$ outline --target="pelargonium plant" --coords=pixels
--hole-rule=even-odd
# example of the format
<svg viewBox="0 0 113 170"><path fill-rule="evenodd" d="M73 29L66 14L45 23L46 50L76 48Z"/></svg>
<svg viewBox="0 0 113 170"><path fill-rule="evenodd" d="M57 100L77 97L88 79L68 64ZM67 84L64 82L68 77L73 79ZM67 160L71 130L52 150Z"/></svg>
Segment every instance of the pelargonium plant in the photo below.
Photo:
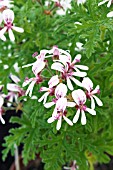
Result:
<svg viewBox="0 0 113 170"><path fill-rule="evenodd" d="M44 164L44 170L59 170L63 169L76 170L94 170L97 163L108 163L113 153L113 56L113 29L112 25L113 9L113 2L109 0L38 0L24 1L0 0L0 122L3 127L7 126L4 115L7 116L7 110L15 110L15 116L10 118L10 122L20 124L16 129L10 129L9 134L4 140L3 160L5 160L9 152L13 155L16 153L15 148L22 146L20 155L24 164L27 165L30 160L35 160L39 156ZM16 113L21 109L21 115L19 118ZM17 169L19 169L18 155L16 158L18 163Z"/></svg>

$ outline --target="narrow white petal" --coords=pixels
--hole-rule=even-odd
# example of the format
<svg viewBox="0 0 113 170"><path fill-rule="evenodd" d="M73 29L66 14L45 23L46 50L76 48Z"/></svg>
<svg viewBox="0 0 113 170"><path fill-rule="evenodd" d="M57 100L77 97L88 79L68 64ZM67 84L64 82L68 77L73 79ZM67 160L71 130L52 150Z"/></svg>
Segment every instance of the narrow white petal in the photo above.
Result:
<svg viewBox="0 0 113 170"><path fill-rule="evenodd" d="M80 72L73 72L73 75L79 77L84 77L88 74L86 72L82 72L78 71Z"/></svg>
<svg viewBox="0 0 113 170"><path fill-rule="evenodd" d="M94 95L92 96L95 98L96 102L99 106L103 106L103 104L101 100L97 97Z"/></svg>
<svg viewBox="0 0 113 170"><path fill-rule="evenodd" d="M95 86L97 87L90 93L94 94L98 93L98 92L100 89L99 85Z"/></svg>
<svg viewBox="0 0 113 170"><path fill-rule="evenodd" d="M96 111L92 109L88 108L86 108L86 111L90 113L92 115L96 115Z"/></svg>
<svg viewBox="0 0 113 170"><path fill-rule="evenodd" d="M111 5L112 3L112 0L109 0L108 4L107 5L108 9Z"/></svg>
<svg viewBox="0 0 113 170"><path fill-rule="evenodd" d="M82 112L81 117L81 124L84 125L86 124L86 118L85 113L82 109L81 114Z"/></svg>
<svg viewBox="0 0 113 170"><path fill-rule="evenodd" d="M76 113L76 114L73 119L73 123L76 123L78 121L80 114L80 109L78 109Z"/></svg>
<svg viewBox="0 0 113 170"><path fill-rule="evenodd" d="M72 84L69 78L67 76L67 85L70 90L73 90L74 89Z"/></svg>
<svg viewBox="0 0 113 170"><path fill-rule="evenodd" d="M34 86L36 82L34 81L32 81L27 90L25 94L28 95L28 92L30 97L31 97Z"/></svg>
<svg viewBox="0 0 113 170"><path fill-rule="evenodd" d="M74 107L76 105L75 102L67 102L67 106L70 107Z"/></svg>
<svg viewBox="0 0 113 170"><path fill-rule="evenodd" d="M7 27L5 27L1 30L0 31L0 39L2 37L7 30Z"/></svg>
<svg viewBox="0 0 113 170"><path fill-rule="evenodd" d="M51 123L55 121L54 117L50 117L47 121L49 123Z"/></svg>
<svg viewBox="0 0 113 170"><path fill-rule="evenodd" d="M81 87L83 87L81 82L73 77L70 77L71 80L77 85Z"/></svg>
<svg viewBox="0 0 113 170"><path fill-rule="evenodd" d="M103 0L102 2L98 3L98 7L99 6L107 2L109 0Z"/></svg>
<svg viewBox="0 0 113 170"><path fill-rule="evenodd" d="M76 65L74 66L82 70L88 70L89 68L87 66L81 65Z"/></svg>
<svg viewBox="0 0 113 170"><path fill-rule="evenodd" d="M20 82L20 79L16 76L12 74L11 73L10 78L16 83Z"/></svg>
<svg viewBox="0 0 113 170"><path fill-rule="evenodd" d="M74 59L72 63L73 64L75 64L78 60L79 62L81 58L81 54L77 54Z"/></svg>
<svg viewBox="0 0 113 170"><path fill-rule="evenodd" d="M3 119L1 115L0 114L0 119L3 125L4 123L5 125L5 120Z"/></svg>
<svg viewBox="0 0 113 170"><path fill-rule="evenodd" d="M91 109L95 109L95 103L93 97L91 97Z"/></svg>
<svg viewBox="0 0 113 170"><path fill-rule="evenodd" d="M47 99L47 97L49 94L49 92L47 92L37 101L40 102L43 100L44 100L43 104L45 104Z"/></svg>
<svg viewBox="0 0 113 170"><path fill-rule="evenodd" d="M108 17L113 17L113 11L112 11L108 13L107 16Z"/></svg>
<svg viewBox="0 0 113 170"><path fill-rule="evenodd" d="M62 72L64 72L63 69L64 68L62 64L57 62L56 62L52 64L51 69L56 70Z"/></svg>
<svg viewBox="0 0 113 170"><path fill-rule="evenodd" d="M9 29L8 31L10 40L12 41L16 40L15 39L12 29Z"/></svg>
<svg viewBox="0 0 113 170"><path fill-rule="evenodd" d="M22 68L28 67L33 65L35 63L32 63L22 66Z"/></svg>
<svg viewBox="0 0 113 170"><path fill-rule="evenodd" d="M1 108L4 102L3 96L2 98L0 95L0 108Z"/></svg>
<svg viewBox="0 0 113 170"><path fill-rule="evenodd" d="M60 130L62 121L62 116L60 116L57 123L56 129L59 130Z"/></svg>
<svg viewBox="0 0 113 170"><path fill-rule="evenodd" d="M72 121L65 116L63 116L64 120L71 126L73 126L73 125Z"/></svg>
<svg viewBox="0 0 113 170"><path fill-rule="evenodd" d="M46 108L49 108L55 104L54 102L49 102L44 105Z"/></svg>
<svg viewBox="0 0 113 170"><path fill-rule="evenodd" d="M1 40L6 41L6 38L3 34L0 38Z"/></svg>
<svg viewBox="0 0 113 170"><path fill-rule="evenodd" d="M31 78L29 79L24 81L24 84L23 82L22 87L24 87L28 85L32 80L33 82L33 78Z"/></svg>
<svg viewBox="0 0 113 170"><path fill-rule="evenodd" d="M24 29L19 27L13 26L12 25L12 29L18 32L23 33L24 31Z"/></svg>
<svg viewBox="0 0 113 170"><path fill-rule="evenodd" d="M47 91L50 89L46 87L41 87L40 90L40 92Z"/></svg>

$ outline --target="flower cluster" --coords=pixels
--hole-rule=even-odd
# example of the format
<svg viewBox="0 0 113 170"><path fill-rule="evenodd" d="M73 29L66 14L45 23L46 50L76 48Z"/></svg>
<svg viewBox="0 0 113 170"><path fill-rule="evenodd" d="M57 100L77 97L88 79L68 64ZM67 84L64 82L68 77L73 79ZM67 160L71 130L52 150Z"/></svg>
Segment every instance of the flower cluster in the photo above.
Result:
<svg viewBox="0 0 113 170"><path fill-rule="evenodd" d="M14 17L14 12L10 9L8 8L11 8L13 6L12 3L14 1L7 0L3 0L1 1L0 2L0 13L1 11L0 16L0 26L1 24L0 29L0 39L3 39L1 40L6 41L6 38L4 34L7 32L8 32L10 40L13 41L15 40L15 38L12 30L14 30L18 32L22 33L24 32L23 28L17 27L13 25Z"/></svg>
<svg viewBox="0 0 113 170"><path fill-rule="evenodd" d="M94 87L93 89L93 83L87 75L86 71L88 70L88 67L84 65L80 65L81 55L77 54L73 61L69 52L58 48L59 47L55 46L50 50L41 50L39 55L36 56L36 61L33 63L24 66L22 67L27 67L32 66L32 70L35 76L36 77L30 78L31 79L26 78L24 84L23 82L23 86L25 86L29 84L29 86L26 92L26 96L29 93L30 98L32 96L32 92L35 84L38 84L42 82L46 82L48 86L42 87L41 87L39 91L44 93L41 98L38 99L38 103L43 101L44 107L49 108L53 106L54 106L54 109L52 115L46 122L51 123L57 120L57 124L56 129L58 130L61 128L62 120L63 119L71 126L79 120L80 115L81 113L81 124L84 125L86 124L86 119L85 112L87 112L91 114L92 115L96 115L95 107L95 103L96 101L97 105L102 106L103 105L101 101L101 100L95 95L100 93L100 89L98 84L95 89ZM73 120L70 120L68 116L68 107L73 107L73 111L75 110L76 114L74 115ZM43 74L43 70L45 69L49 70L50 74L50 78L44 77ZM87 106L88 101L90 103L90 107ZM50 95L52 99L48 101ZM51 63L52 60L52 63L50 67L48 63Z"/></svg>
<svg viewBox="0 0 113 170"><path fill-rule="evenodd" d="M20 80L17 76L11 74L10 77L13 83L8 83L7 86L8 93L7 95L2 92L3 86L4 85L0 85L0 119L3 125L4 123L5 125L5 121L2 116L5 111L4 106L3 107L4 103L7 107L11 107L11 106L14 100L15 103L18 103L18 97L20 97L24 95L25 95L25 91L17 84L21 81Z"/></svg>

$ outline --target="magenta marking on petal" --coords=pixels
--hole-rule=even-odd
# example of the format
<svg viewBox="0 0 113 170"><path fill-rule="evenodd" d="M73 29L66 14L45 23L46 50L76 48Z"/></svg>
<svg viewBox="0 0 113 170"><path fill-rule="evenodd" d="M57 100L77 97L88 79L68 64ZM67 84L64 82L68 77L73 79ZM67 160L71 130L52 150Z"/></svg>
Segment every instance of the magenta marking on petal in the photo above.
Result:
<svg viewBox="0 0 113 170"><path fill-rule="evenodd" d="M38 52L34 52L36 53L32 54L32 57L36 57L38 54Z"/></svg>

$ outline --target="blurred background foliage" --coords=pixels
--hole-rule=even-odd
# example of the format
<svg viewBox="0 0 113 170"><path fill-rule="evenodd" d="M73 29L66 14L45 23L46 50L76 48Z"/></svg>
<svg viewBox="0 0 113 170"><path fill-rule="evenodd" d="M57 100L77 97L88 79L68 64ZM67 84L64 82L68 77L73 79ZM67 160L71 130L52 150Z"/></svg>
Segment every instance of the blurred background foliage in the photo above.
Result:
<svg viewBox="0 0 113 170"><path fill-rule="evenodd" d="M69 50L73 58L77 54L82 54L82 64L89 66L88 76L93 80L95 86L99 83L101 91L100 96L104 104L102 108L96 107L97 115L94 117L87 114L87 123L84 127L78 122L72 127L70 127L64 123L60 131L56 132L56 121L51 125L47 123L47 118L52 114L52 109L48 110L43 107L42 104L37 102L37 100L32 100L27 96L27 102L24 101L22 110L23 112L21 118L16 117L11 119L11 122L20 124L20 128L10 129L10 136L6 137L4 144L5 148L3 152L3 159L5 159L9 150L13 155L14 151L14 143L18 145L23 144L22 156L25 164L30 160L35 159L36 154L40 153L40 156L45 164L45 170L61 170L61 166L72 161L72 160L76 160L80 170L92 170L92 165L97 162L106 163L110 161L109 155L113 155L113 55L113 19L106 17L107 13L113 10L113 5L111 5L110 9L106 7L106 3L98 8L98 0L89 0L83 5L77 6L76 0L71 1L72 8L67 10L65 15L58 15L57 13L58 7L54 8L54 2L50 1L49 5L45 5L46 0L20 0L18 1L14 0L14 7L15 19L14 21L15 25L24 28L24 34L15 33L16 40L13 44L8 37L6 42L0 41L0 78L1 84L7 85L10 81L9 74L12 73L20 77L21 81L21 86L26 76L32 77L33 75L30 67L22 70L22 66L35 61L31 54L37 51L38 53L43 49L49 49L55 45L65 50ZM77 41L83 43L83 49L79 51L75 50ZM40 86L36 85L32 93L40 97L38 91ZM21 70L17 73L13 67L16 62ZM71 108L70 112L74 115L74 111ZM6 88L4 88L4 92L7 93ZM3 65L9 66L7 68Z"/></svg>

